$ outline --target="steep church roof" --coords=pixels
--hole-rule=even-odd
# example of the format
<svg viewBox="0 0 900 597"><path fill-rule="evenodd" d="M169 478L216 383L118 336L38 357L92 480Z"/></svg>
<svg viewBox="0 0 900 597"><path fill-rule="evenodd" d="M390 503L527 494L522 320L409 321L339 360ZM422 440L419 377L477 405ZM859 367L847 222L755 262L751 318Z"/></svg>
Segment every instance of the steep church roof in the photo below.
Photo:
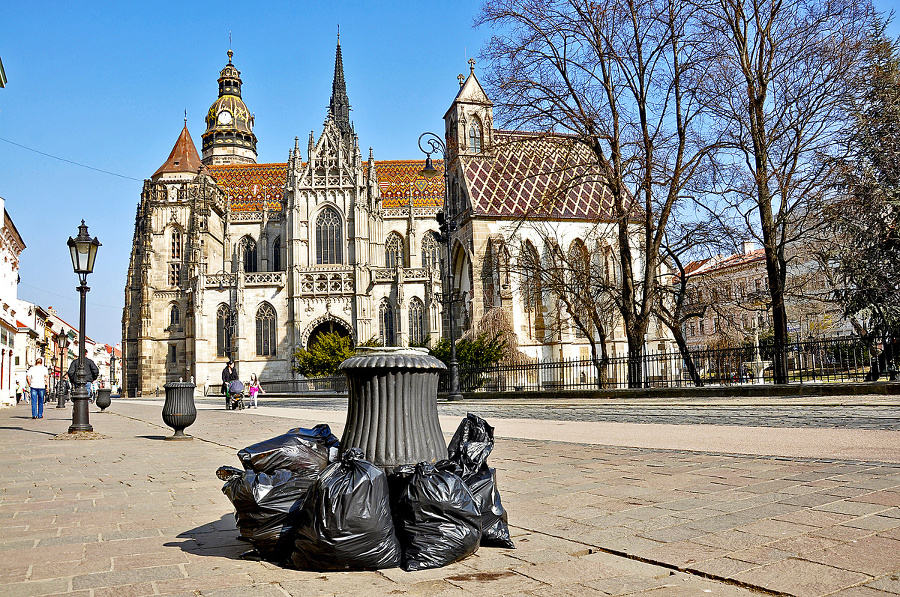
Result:
<svg viewBox="0 0 900 597"><path fill-rule="evenodd" d="M163 165L152 175L151 180L157 180L162 174L169 173L185 173L189 172L196 173L199 169L201 165L200 157L190 135L185 121L184 126L169 156Z"/></svg>
<svg viewBox="0 0 900 597"><path fill-rule="evenodd" d="M413 207L442 208L444 199L444 179L442 175L427 179L422 177L420 173L425 164L425 160L393 160L389 161L376 161L375 166L382 202L382 207L387 209L403 207L407 206L411 194L413 199ZM443 175L443 165L439 162L435 162L435 166Z"/></svg>
<svg viewBox="0 0 900 597"><path fill-rule="evenodd" d="M495 130L492 153L463 160L463 172L471 201L472 215L478 215L514 218L526 216L559 219L613 220L611 198L601 178L594 173L594 161L583 146L570 137L564 135Z"/></svg>
<svg viewBox="0 0 900 597"><path fill-rule="evenodd" d="M273 163L269 164L227 164L207 166L208 172L231 199L231 212L258 211L265 209L280 210L282 206L283 191L288 172L287 163Z"/></svg>

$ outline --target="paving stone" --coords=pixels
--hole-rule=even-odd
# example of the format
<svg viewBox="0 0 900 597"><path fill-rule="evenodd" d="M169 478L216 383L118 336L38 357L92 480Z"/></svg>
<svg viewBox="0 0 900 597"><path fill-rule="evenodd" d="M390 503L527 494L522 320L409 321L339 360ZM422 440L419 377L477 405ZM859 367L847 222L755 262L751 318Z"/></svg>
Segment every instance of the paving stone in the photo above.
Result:
<svg viewBox="0 0 900 597"><path fill-rule="evenodd" d="M900 573L896 572L878 578L867 585L868 587L893 594L900 594Z"/></svg>
<svg viewBox="0 0 900 597"><path fill-rule="evenodd" d="M737 580L774 591L783 592L800 597L824 595L870 580L867 575L794 558L791 558L736 574Z"/></svg>
<svg viewBox="0 0 900 597"><path fill-rule="evenodd" d="M886 538L874 536L864 538L852 543L846 543L828 548L805 556L808 559L839 568L860 572L877 577L900 570L900 542Z"/></svg>

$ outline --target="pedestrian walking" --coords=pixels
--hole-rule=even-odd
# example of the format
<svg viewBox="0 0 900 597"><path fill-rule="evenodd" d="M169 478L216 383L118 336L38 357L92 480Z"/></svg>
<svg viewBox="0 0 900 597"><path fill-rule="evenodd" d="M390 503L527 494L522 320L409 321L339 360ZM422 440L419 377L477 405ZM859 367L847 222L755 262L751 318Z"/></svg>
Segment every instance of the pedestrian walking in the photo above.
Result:
<svg viewBox="0 0 900 597"><path fill-rule="evenodd" d="M34 365L26 372L26 380L30 388L32 413L32 419L36 419L43 418L43 407L49 375L49 371L43 364L43 359L38 357Z"/></svg>
<svg viewBox="0 0 900 597"><path fill-rule="evenodd" d="M258 408L257 401L257 394L261 392L261 393L265 393L261 386L259 381L255 373L251 373L251 376L249 384L249 390L251 401L251 408Z"/></svg>
<svg viewBox="0 0 900 597"><path fill-rule="evenodd" d="M15 391L16 397L16 403L17 405L21 402L22 398L22 389L19 381L17 379L16 381Z"/></svg>
<svg viewBox="0 0 900 597"><path fill-rule="evenodd" d="M87 379L85 386L89 399L92 401L92 384L99 376L99 369L95 363L91 359L87 357L87 350L84 353L84 366ZM73 389L76 387L76 372L78 363L78 359L74 358L70 364L67 371L67 375Z"/></svg>

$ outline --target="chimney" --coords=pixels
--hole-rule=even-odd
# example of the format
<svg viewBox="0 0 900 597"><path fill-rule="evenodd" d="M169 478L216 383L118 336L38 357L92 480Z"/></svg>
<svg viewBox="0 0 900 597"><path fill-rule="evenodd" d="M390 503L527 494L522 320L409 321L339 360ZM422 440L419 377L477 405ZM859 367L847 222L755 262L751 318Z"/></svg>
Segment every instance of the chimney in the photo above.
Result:
<svg viewBox="0 0 900 597"><path fill-rule="evenodd" d="M751 253L755 250L756 246L753 241L745 241L742 243L743 251L743 255L747 255Z"/></svg>

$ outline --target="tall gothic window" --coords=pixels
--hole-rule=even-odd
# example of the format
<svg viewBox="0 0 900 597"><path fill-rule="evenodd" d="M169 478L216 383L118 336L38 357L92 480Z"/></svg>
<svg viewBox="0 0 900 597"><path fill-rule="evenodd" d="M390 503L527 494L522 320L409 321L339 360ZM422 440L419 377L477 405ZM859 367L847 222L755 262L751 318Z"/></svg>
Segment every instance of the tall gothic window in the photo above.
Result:
<svg viewBox="0 0 900 597"><path fill-rule="evenodd" d="M256 315L256 354L259 356L274 356L276 351L276 313L274 308L268 303L262 303L258 309Z"/></svg>
<svg viewBox="0 0 900 597"><path fill-rule="evenodd" d="M409 341L411 345L419 346L424 345L426 338L425 315L425 307L421 300L415 296L410 303L409 310Z"/></svg>
<svg viewBox="0 0 900 597"><path fill-rule="evenodd" d="M469 145L473 153L481 153L482 149L482 133L480 124L476 120L469 129Z"/></svg>
<svg viewBox="0 0 900 597"><path fill-rule="evenodd" d="M257 245L255 240L249 236L245 236L241 242L241 247L244 269L245 272L258 272Z"/></svg>
<svg viewBox="0 0 900 597"><path fill-rule="evenodd" d="M282 271L282 249L281 238L280 236L275 239L272 248L272 271Z"/></svg>
<svg viewBox="0 0 900 597"><path fill-rule="evenodd" d="M316 264L341 264L343 260L342 253L342 236L340 216L335 209L328 207L319 214L316 223Z"/></svg>
<svg viewBox="0 0 900 597"><path fill-rule="evenodd" d="M437 271L440 266L440 245L436 235L433 231L429 231L424 234L422 245L422 266L433 271Z"/></svg>
<svg viewBox="0 0 900 597"><path fill-rule="evenodd" d="M217 357L230 357L232 350L232 340L234 317L229 307L221 303L217 309L216 323L217 333Z"/></svg>
<svg viewBox="0 0 900 597"><path fill-rule="evenodd" d="M402 237L396 233L389 234L385 244L385 268L394 269L398 267L403 267L404 263L403 246Z"/></svg>
<svg viewBox="0 0 900 597"><path fill-rule="evenodd" d="M522 247L520 267L522 272L521 285L521 292L524 310L527 320L528 336L533 339L543 339L544 329L543 316L542 293L540 277L542 269L539 256L533 244L527 241Z"/></svg>
<svg viewBox="0 0 900 597"><path fill-rule="evenodd" d="M172 226L170 238L171 242L170 257L173 261L181 260L182 256L182 235L180 229Z"/></svg>
<svg viewBox="0 0 900 597"><path fill-rule="evenodd" d="M169 286L180 286L181 282L181 262L174 262L169 264Z"/></svg>
<svg viewBox="0 0 900 597"><path fill-rule="evenodd" d="M395 316L393 307L386 298L381 303L379 311L379 319L380 335L383 346L396 346L395 320Z"/></svg>
<svg viewBox="0 0 900 597"><path fill-rule="evenodd" d="M170 311L170 326L174 327L180 325L180 311L178 305L173 304Z"/></svg>

